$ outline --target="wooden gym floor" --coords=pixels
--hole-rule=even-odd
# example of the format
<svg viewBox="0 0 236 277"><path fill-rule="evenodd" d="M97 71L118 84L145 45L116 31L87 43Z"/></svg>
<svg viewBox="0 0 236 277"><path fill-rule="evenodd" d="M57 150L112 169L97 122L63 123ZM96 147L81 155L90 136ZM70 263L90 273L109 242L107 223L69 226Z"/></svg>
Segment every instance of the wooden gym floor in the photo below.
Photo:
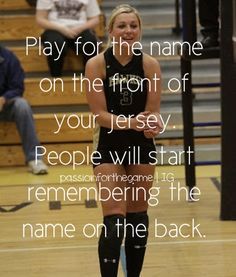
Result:
<svg viewBox="0 0 236 277"><path fill-rule="evenodd" d="M53 276L68 277L82 276L99 277L97 254L97 236L92 234L92 227L101 222L102 218L100 204L94 201L83 201L69 202L51 201L42 201L45 197L42 192L42 188L62 186L65 190L69 187L95 187L94 182L70 183L59 184L59 175L78 175L89 176L92 172L92 168L87 166L81 166L75 172L69 167L51 167L48 176L34 176L26 171L26 167L0 168L0 276L7 277L25 276L30 277L36 276L45 277ZM142 277L190 277L212 276L217 277L231 277L236 276L236 234L235 221L219 221L220 205L220 193L216 186L220 184L220 167L216 166L202 167L197 167L197 185L201 193L199 201L190 203L185 200L184 185L184 167L166 167L162 166L157 168L158 179L155 186L160 187L159 194L156 198L159 203L149 208L150 222L150 233ZM62 234L58 228L54 238L52 231L47 233L43 227L48 223L55 224L59 227L67 228ZM41 187L41 192L37 199L28 197L28 187L33 187L32 191ZM171 182L163 180L165 176L173 177L174 173L174 198L171 202L170 186ZM124 276L124 252L122 248L119 276ZM32 224L32 238L28 228L23 238L23 224ZM179 199L177 199L177 184L182 188ZM164 225L167 230L164 235ZM73 226L74 232L70 230Z"/></svg>

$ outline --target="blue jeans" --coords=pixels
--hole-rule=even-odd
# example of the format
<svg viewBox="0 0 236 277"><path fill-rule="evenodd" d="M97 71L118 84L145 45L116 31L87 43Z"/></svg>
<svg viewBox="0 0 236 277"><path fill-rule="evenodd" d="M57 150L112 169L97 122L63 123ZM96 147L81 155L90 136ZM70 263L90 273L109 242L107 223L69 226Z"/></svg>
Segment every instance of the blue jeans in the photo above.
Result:
<svg viewBox="0 0 236 277"><path fill-rule="evenodd" d="M26 162L28 162L35 159L35 147L40 145L39 141L36 134L34 122L31 108L25 99L21 97L17 97L10 100L8 100L3 109L0 113L0 120L9 121L14 121L16 124L22 142L24 154L25 154Z"/></svg>

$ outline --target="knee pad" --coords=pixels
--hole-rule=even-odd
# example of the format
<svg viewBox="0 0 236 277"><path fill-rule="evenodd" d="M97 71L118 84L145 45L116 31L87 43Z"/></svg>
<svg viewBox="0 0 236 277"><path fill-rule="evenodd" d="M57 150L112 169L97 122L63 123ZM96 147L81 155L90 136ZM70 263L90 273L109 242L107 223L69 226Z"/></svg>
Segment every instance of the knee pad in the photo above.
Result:
<svg viewBox="0 0 236 277"><path fill-rule="evenodd" d="M145 248L146 246L148 235L149 219L146 211L142 212L132 213L127 213L126 218L126 225L127 223L126 230L126 245L132 246L133 247L137 249L140 248ZM140 234L136 232L138 224L142 224L146 228ZM129 223L131 226L130 228L128 225Z"/></svg>
<svg viewBox="0 0 236 277"><path fill-rule="evenodd" d="M120 248L124 235L124 216L122 215L112 215L110 216L105 216L104 219L104 224L99 241L99 255L103 260L103 262L111 262L116 263L119 258Z"/></svg>

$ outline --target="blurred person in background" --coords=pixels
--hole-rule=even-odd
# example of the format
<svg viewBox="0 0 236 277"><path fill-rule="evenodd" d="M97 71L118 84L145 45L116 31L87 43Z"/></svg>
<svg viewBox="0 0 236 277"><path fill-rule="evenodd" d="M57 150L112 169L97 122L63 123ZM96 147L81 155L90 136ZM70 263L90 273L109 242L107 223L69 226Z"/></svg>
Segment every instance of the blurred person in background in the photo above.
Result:
<svg viewBox="0 0 236 277"><path fill-rule="evenodd" d="M100 9L96 0L37 0L36 11L36 21L44 31L42 35L42 41L45 48L48 41L52 46L52 53L47 55L47 58L51 76L58 77L62 75L64 59L70 47L78 54L78 52L82 54L84 65L92 57L96 55L98 51L93 51L95 46L97 46L97 39L93 29L99 24ZM59 59L58 56L58 49L63 49ZM77 38L80 43L76 45ZM87 44L86 42L92 42Z"/></svg>
<svg viewBox="0 0 236 277"><path fill-rule="evenodd" d="M36 159L35 148L40 145L39 141L36 134L34 122L31 108L25 99L22 97L24 92L24 72L17 57L9 50L1 45L0 47L0 120L7 121L14 121L18 130L22 143L26 161L29 167L30 171L34 174L47 174L48 172L47 167L41 159Z"/></svg>

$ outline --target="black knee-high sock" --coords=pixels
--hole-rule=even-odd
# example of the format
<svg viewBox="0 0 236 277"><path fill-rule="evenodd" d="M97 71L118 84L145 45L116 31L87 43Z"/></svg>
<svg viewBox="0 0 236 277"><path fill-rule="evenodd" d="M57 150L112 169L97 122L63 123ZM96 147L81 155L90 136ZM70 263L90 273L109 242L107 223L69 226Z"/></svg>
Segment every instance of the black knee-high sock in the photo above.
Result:
<svg viewBox="0 0 236 277"><path fill-rule="evenodd" d="M101 233L99 241L99 245L98 249L100 266L101 276L104 277L116 277L117 275L119 262L120 252L120 247L123 239L124 233L124 215L111 215L104 217L104 226Z"/></svg>
<svg viewBox="0 0 236 277"><path fill-rule="evenodd" d="M141 272L145 254L148 235L148 226L149 224L147 212L145 211L146 212L131 213L127 213L126 218L126 229L125 248L126 256L127 276L130 277L139 277ZM135 231L138 224L143 224L145 227L145 232L140 233L136 232L132 232L132 230L133 226ZM132 224L132 228L127 224ZM141 236L143 237L138 237Z"/></svg>

